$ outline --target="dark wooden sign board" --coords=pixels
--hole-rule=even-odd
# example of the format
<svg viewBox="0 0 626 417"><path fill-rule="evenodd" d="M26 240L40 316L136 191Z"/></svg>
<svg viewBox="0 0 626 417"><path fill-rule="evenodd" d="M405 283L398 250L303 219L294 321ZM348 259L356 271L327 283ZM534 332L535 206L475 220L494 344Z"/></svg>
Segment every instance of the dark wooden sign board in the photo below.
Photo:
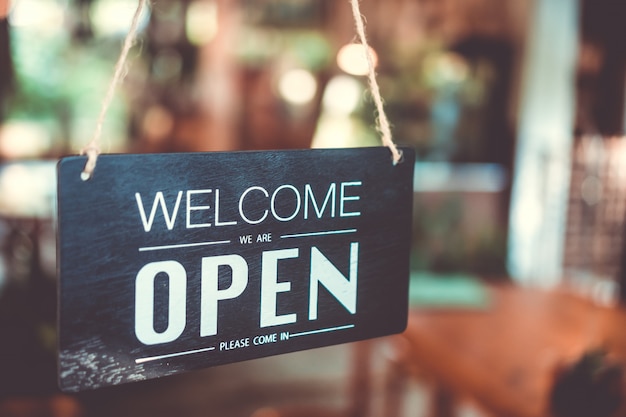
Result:
<svg viewBox="0 0 626 417"><path fill-rule="evenodd" d="M58 165L59 383L63 391L76 391L153 378L200 368L398 333L406 327L414 152L404 148L404 161L394 167L387 148L362 148L358 149L100 156L92 179L80 180L86 157L67 157Z"/></svg>

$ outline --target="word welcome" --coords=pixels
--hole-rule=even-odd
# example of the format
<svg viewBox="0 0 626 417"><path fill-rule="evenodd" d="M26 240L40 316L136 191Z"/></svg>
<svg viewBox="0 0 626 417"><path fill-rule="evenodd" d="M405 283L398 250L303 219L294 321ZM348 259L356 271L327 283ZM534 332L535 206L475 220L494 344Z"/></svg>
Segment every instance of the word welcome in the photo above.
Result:
<svg viewBox="0 0 626 417"><path fill-rule="evenodd" d="M168 204L162 190L155 193L149 215L144 204L144 198L137 192L135 198L140 218L145 232L151 232L159 206L167 229L172 231L179 216L179 210L185 193L185 225L187 229L238 225L241 221L253 225L260 224L270 217L281 222L291 221L301 214L305 220L315 215L319 220L326 214L329 218L344 217L360 216L361 212L354 207L347 207L348 203L360 200L360 196L352 193L350 188L361 186L361 181L330 183L323 198L315 195L311 184L305 184L302 190L290 184L281 185L271 192L261 186L252 186L245 189L238 198L237 210L238 218L228 220L224 218L223 201L226 200L218 188L212 189L197 189L178 192L176 198ZM206 204L207 195L213 194L212 204ZM234 215L235 210L228 208L228 212Z"/></svg>

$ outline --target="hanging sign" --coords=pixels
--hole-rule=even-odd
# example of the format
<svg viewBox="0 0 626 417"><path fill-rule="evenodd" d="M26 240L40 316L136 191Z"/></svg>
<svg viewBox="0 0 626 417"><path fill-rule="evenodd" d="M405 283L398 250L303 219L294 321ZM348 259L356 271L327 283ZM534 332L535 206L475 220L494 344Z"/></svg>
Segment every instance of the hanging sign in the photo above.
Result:
<svg viewBox="0 0 626 417"><path fill-rule="evenodd" d="M142 155L101 155L93 176L87 182L80 179L86 157L67 157L58 165L59 373L60 387L69 392L158 377L189 370L402 332L406 325L414 158L412 150L404 148L404 161L394 166L386 148Z"/></svg>

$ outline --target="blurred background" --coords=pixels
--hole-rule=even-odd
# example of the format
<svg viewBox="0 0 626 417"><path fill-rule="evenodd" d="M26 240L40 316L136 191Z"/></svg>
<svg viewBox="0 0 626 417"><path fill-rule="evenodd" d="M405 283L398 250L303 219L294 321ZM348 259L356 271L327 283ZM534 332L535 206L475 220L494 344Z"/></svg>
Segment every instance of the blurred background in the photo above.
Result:
<svg viewBox="0 0 626 417"><path fill-rule="evenodd" d="M626 42L626 3L608 0L361 0L382 94L396 143L417 150L415 182L409 329L401 336L292 354L74 396L59 395L56 386L56 321L55 164L60 157L79 153L93 135L100 107L137 3L129 0L0 0L0 416L181 416L382 415L536 415L491 410L471 388L445 383L438 370L420 366L435 360L418 349L429 342L410 338L425 318L492 317L504 303L501 288L541 291L524 299L514 317L541 305L536 299L562 291L588 301L591 313L576 304L569 322L584 330L562 342L572 359L608 340L603 333L626 329L621 303L626 298L625 237L626 191ZM357 43L349 1L323 0L154 0L140 17L138 40L130 52L123 84L117 89L103 128L104 153L149 153L378 146L373 103L367 90L362 46ZM462 345L457 332L465 322L453 322L443 345ZM607 351L626 358L626 342L617 335ZM549 355L556 365L563 349L555 347ZM439 388L452 385L455 400ZM450 370L450 379L463 374L459 367ZM546 301L547 314L561 314ZM507 374L505 385L520 378ZM538 315L533 325L547 321Z"/></svg>

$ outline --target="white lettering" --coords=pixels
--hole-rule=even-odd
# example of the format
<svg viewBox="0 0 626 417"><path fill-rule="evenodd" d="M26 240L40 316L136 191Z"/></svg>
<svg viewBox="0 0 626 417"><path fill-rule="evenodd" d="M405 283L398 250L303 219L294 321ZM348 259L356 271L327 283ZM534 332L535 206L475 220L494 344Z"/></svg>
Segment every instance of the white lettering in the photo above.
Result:
<svg viewBox="0 0 626 417"><path fill-rule="evenodd" d="M316 196L312 184L306 184L300 189L290 184L279 185L271 194L262 186L250 186L239 196L238 205L239 217L247 224L255 225L264 222L270 214L278 222L287 222L296 218L303 208L303 220L320 219L324 217L335 218L338 211L340 217L352 217L362 215L358 205L354 205L362 199L358 193L348 188L362 185L362 181L351 181L353 182L329 183L322 199L321 193ZM186 190L185 224L187 229L217 226L232 226L240 223L239 219L228 220L221 218L224 214L222 195L219 188L211 189ZM139 192L134 194L144 230L150 233L160 206L168 231L174 228L184 191L179 191L173 205L169 209L162 190L155 193L149 216ZM254 196L250 197L254 192L261 193L264 197ZM208 198L210 193L214 193L214 198ZM227 218L236 215L226 214ZM226 213L232 213L227 208ZM232 200L226 199L227 204Z"/></svg>
<svg viewBox="0 0 626 417"><path fill-rule="evenodd" d="M252 243L252 235L241 235L243 236L239 236L240 244L248 244Z"/></svg>
<svg viewBox="0 0 626 417"><path fill-rule="evenodd" d="M316 320L318 315L318 288L320 283L352 314L356 314L357 288L358 242L352 242L350 248L349 280L315 247L311 247L311 263L310 286L309 313L309 320Z"/></svg>
<svg viewBox="0 0 626 417"><path fill-rule="evenodd" d="M207 210L211 208L209 205L204 205L192 206L191 196L197 194L205 194L213 192L210 188L206 190L188 190L186 194L186 228L199 228L210 227L212 223L191 223L191 211Z"/></svg>
<svg viewBox="0 0 626 417"><path fill-rule="evenodd" d="M341 183L340 200L340 217L360 216L361 213L357 211L353 212L346 212L344 209L344 205L346 201L355 201L360 200L360 196L345 196L345 188L349 186L361 186L363 182L359 181L354 181L356 182L351 182Z"/></svg>
<svg viewBox="0 0 626 417"><path fill-rule="evenodd" d="M159 191L156 194L152 207L149 218L147 219L141 196L139 193L134 193L140 214L144 229L146 232L150 232L156 213L157 207L160 203L161 207L168 230L172 230L174 226L183 191L179 191L175 205L171 216L169 215L163 193Z"/></svg>
<svg viewBox="0 0 626 417"><path fill-rule="evenodd" d="M272 241L272 237L271 233L265 233L257 235L256 243L268 243Z"/></svg>
<svg viewBox="0 0 626 417"><path fill-rule="evenodd" d="M269 197L269 193L263 188L258 186L254 186L245 190L242 194L239 200L239 213L242 219L243 219L249 224L256 224L260 223L265 220L268 214L268 210L266 210L261 218L257 220L251 220L243 214L243 203L244 199L248 193L254 190L258 190L262 192L266 196L264 197Z"/></svg>
<svg viewBox="0 0 626 417"><path fill-rule="evenodd" d="M220 190L216 188L215 193L215 226L222 226L235 225L238 223L235 221L229 221L221 222L219 218L220 204L219 205L220 197Z"/></svg>
<svg viewBox="0 0 626 417"><path fill-rule="evenodd" d="M277 340L277 334L275 333L273 334L267 335L263 335L255 336L253 339L253 344L256 345L261 345L271 343L275 343Z"/></svg>
<svg viewBox="0 0 626 417"><path fill-rule="evenodd" d="M250 342L249 338L242 338L244 339L239 339L227 341L224 341L220 342L219 347L220 351L226 350L230 350L248 347L250 346Z"/></svg>
<svg viewBox="0 0 626 417"><path fill-rule="evenodd" d="M202 258L201 285L200 337L217 335L218 303L221 300L232 299L237 297L242 294L248 283L248 266L244 258L239 255L232 254ZM219 266L228 266L231 270L231 284L228 288L219 290Z"/></svg>
<svg viewBox="0 0 626 417"><path fill-rule="evenodd" d="M170 342L176 340L182 333L186 325L186 290L187 276L184 267L176 261L163 261L150 263L141 268L136 277L135 290L135 333L138 340L144 344L151 345ZM154 284L156 277L160 272L168 275L169 284L168 307L168 324L166 329L161 333L154 331Z"/></svg>
<svg viewBox="0 0 626 417"><path fill-rule="evenodd" d="M294 219L298 213L300 209L301 205L301 198L298 190L292 185L282 185L276 189L272 195L271 202L271 210L273 215L277 220L285 222ZM296 207L293 214L288 217L282 217L277 214L276 209L276 197L281 189L291 189L294 193L296 197Z"/></svg>
<svg viewBox="0 0 626 417"><path fill-rule="evenodd" d="M299 249L294 248L288 249L269 251L263 252L262 257L261 288L260 317L260 327L265 327L296 322L297 318L295 313L280 315L276 315L277 303L277 298L276 296L278 292L288 292L291 288L291 282L277 282L278 268L278 259L284 259L297 258L299 254Z"/></svg>
<svg viewBox="0 0 626 417"><path fill-rule="evenodd" d="M308 201L310 196L311 202L315 211L317 218L321 218L330 199L330 216L335 217L336 188L336 183L331 183L328 190L323 202L321 209L318 206L316 201L310 184L305 184L305 192L304 215L304 219L308 219L308 208L309 206Z"/></svg>
<svg viewBox="0 0 626 417"><path fill-rule="evenodd" d="M175 260L148 263L137 272L135 284L135 335L140 342L146 345L151 345L171 342L179 338L186 328L187 274L184 266ZM246 261L241 255L232 254L202 258L200 276L200 326L199 332L201 337L218 335L218 307L220 301L236 299L246 290L249 280L249 267ZM356 314L359 246L359 242L352 242L349 249L348 278L315 246L311 247L310 255L309 296L309 320L317 320L319 305L319 288L322 284L334 298L351 314ZM284 313L285 309L278 309L278 294L291 291L292 282L287 280L279 281L278 266L280 260L299 258L299 248L290 248L263 252L261 258L259 322L261 328L288 324L297 322L297 313ZM155 330L155 284L159 274L165 274L168 284L167 327L163 330ZM258 337L254 344L272 343L276 341L277 334ZM240 347L237 341L229 341L222 349L230 349ZM284 305L295 310L294 299L285 299ZM281 332L280 340L290 339L289 333ZM243 235L245 241L249 241L252 235ZM285 265L284 271L293 271Z"/></svg>

